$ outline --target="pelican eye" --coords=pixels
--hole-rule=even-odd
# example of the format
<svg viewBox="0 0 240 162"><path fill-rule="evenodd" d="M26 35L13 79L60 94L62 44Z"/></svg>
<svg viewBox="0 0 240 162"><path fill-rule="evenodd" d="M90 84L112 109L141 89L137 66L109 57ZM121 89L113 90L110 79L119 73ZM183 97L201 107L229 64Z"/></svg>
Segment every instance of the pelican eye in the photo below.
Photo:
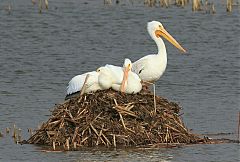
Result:
<svg viewBox="0 0 240 162"><path fill-rule="evenodd" d="M100 69L97 69L97 72L100 72Z"/></svg>

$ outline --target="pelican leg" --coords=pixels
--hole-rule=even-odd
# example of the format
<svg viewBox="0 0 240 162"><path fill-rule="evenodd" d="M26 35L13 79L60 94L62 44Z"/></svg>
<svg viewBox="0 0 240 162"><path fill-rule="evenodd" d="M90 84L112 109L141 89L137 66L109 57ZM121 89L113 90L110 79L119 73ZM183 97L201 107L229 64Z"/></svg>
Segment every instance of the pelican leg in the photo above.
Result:
<svg viewBox="0 0 240 162"><path fill-rule="evenodd" d="M147 90L148 90L148 86L151 85L153 86L154 100L154 114L156 114L156 93L155 84L150 82L144 81L142 81L142 85L145 86L147 86Z"/></svg>
<svg viewBox="0 0 240 162"><path fill-rule="evenodd" d="M156 98L155 85L156 84L152 83L153 84L154 98L154 114L156 114Z"/></svg>

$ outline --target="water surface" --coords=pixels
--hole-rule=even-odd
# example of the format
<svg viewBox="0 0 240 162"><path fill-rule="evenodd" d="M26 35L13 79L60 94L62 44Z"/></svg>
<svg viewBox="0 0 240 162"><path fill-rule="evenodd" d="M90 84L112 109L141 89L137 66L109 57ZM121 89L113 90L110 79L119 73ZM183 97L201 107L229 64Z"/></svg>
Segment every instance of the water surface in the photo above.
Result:
<svg viewBox="0 0 240 162"><path fill-rule="evenodd" d="M222 2L216 1L217 14L213 15L201 13L192 13L191 6L184 8L173 7L166 9L144 7L142 3L132 5L126 1L121 5L104 6L102 1L54 0L50 1L49 11L44 10L42 14L38 14L37 6L33 6L29 0L16 1L12 0L13 10L10 16L4 9L9 0L0 1L0 88L0 129L3 133L6 127L11 127L13 123L22 129L25 138L28 138L27 128L35 128L42 122L47 120L50 114L49 110L57 103L62 102L65 96L67 83L74 76L89 71L95 70L100 66L109 63L121 66L125 57L127 57L134 61L148 54L157 52L156 46L149 36L146 30L146 22L153 20L161 21L167 30L187 49L188 53L184 55L169 43L165 41L168 53L168 66L166 72L157 83L157 94L179 103L183 108L183 118L188 128L199 134L225 132L231 132L236 133L237 125L237 119L240 103L240 84L239 79L240 59L240 36L239 9L235 8L231 14L227 14ZM0 139L0 161L30 161L34 160L39 161L183 161L238 161L239 145L235 144L209 145L199 145L181 148L145 150L133 149L123 149L111 150L99 148L93 149L84 149L77 152L49 153L41 152L39 147L32 145L15 145L11 138L8 136Z"/></svg>

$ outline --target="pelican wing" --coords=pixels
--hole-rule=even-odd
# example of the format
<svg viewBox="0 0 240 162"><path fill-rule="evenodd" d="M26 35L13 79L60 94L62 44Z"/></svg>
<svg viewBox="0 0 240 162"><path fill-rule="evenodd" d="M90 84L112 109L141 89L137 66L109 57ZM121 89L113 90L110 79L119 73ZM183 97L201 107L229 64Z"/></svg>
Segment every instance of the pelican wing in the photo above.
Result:
<svg viewBox="0 0 240 162"><path fill-rule="evenodd" d="M148 55L146 56L145 56L141 58L132 64L132 71L138 75L140 75L149 63L151 64L151 62L149 62L150 59L152 55Z"/></svg>
<svg viewBox="0 0 240 162"><path fill-rule="evenodd" d="M135 72L131 71L129 73L129 77L131 74L131 77L135 78L133 79L140 82L142 80L140 78Z"/></svg>
<svg viewBox="0 0 240 162"><path fill-rule="evenodd" d="M142 87L141 80L137 74L131 71L130 70L128 77L126 89L125 93L131 94L135 94L141 91Z"/></svg>
<svg viewBox="0 0 240 162"><path fill-rule="evenodd" d="M82 88L87 75L88 73L89 75L89 77L87 82L86 85L87 86L86 89L93 89L89 87L94 87L95 84L98 84L98 73L94 71L91 72L88 72L81 75L78 75L72 78L68 84L67 89L67 95L80 91Z"/></svg>
<svg viewBox="0 0 240 162"><path fill-rule="evenodd" d="M133 63L132 71L136 73L140 78L143 81L153 82L157 80L158 80L165 70L167 62L167 60L165 59L158 59L158 55L152 54L153 55L148 55L144 57Z"/></svg>
<svg viewBox="0 0 240 162"><path fill-rule="evenodd" d="M112 77L114 81L112 81L116 84L121 84L123 77L123 68L118 66L112 65L107 64L107 65L104 66L107 67L109 69L110 69Z"/></svg>

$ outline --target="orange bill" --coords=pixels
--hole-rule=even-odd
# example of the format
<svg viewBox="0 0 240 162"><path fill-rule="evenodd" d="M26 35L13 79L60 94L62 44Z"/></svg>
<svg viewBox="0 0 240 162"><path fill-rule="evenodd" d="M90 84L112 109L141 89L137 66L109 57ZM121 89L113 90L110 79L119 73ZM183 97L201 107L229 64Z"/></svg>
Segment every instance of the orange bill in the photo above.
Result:
<svg viewBox="0 0 240 162"><path fill-rule="evenodd" d="M128 74L130 70L130 63L128 66L124 68L124 71L122 83L120 89L121 92L125 92L125 88L128 77Z"/></svg>
<svg viewBox="0 0 240 162"><path fill-rule="evenodd" d="M186 50L172 37L163 27L161 28L160 29L155 31L155 35L158 37L162 36L175 46L177 48L183 52L186 53Z"/></svg>

